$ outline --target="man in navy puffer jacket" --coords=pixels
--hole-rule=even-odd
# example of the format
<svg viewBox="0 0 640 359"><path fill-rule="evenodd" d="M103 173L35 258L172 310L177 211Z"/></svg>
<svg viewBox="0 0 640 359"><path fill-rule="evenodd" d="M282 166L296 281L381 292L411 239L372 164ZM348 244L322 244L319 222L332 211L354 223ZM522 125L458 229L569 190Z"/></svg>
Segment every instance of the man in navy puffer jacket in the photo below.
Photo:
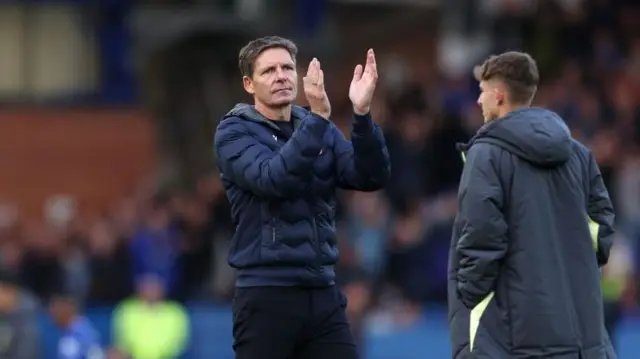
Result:
<svg viewBox="0 0 640 359"><path fill-rule="evenodd" d="M238 359L332 358L339 359L357 359L357 353L345 312L346 300L335 286L334 264L338 261L335 224L336 188L373 192L384 187L390 175L389 157L381 129L372 122L369 111L377 79L377 72L374 53L369 49L366 65L356 67L349 93L354 111L351 141L347 140L329 119L331 108L324 86L324 76L318 59L312 60L303 81L305 93L310 109L291 105L297 96L296 47L291 41L277 37L266 37L252 41L240 51L239 62L245 90L254 97L255 105L238 104L226 115L217 128L215 142L218 165L237 228L229 255L229 264L237 270L236 291L233 304L234 335L234 350Z"/></svg>

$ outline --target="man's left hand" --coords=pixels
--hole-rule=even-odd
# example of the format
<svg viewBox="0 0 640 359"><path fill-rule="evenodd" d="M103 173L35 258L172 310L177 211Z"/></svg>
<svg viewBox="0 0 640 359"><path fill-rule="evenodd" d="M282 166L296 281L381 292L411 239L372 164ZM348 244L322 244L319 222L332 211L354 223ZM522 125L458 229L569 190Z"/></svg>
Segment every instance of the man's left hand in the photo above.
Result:
<svg viewBox="0 0 640 359"><path fill-rule="evenodd" d="M349 90L349 97L353 105L354 112L359 115L364 115L369 113L373 96L375 89L378 77L375 55L373 50L369 49L367 53L367 57L365 66L357 65L354 71L354 75Z"/></svg>

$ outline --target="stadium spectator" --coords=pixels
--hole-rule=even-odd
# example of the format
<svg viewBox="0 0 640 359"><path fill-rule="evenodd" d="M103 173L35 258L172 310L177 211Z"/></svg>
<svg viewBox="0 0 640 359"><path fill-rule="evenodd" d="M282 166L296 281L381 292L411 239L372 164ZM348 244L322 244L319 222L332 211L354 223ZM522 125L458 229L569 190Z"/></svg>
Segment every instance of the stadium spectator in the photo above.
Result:
<svg viewBox="0 0 640 359"><path fill-rule="evenodd" d="M179 287L181 278L179 258L183 238L175 224L171 220L169 206L163 198L157 197L143 212L144 219L132 235L130 245L134 282L150 274L157 275L163 282L163 287L168 295L174 295Z"/></svg>
<svg viewBox="0 0 640 359"><path fill-rule="evenodd" d="M116 307L113 322L115 345L118 351L133 359L175 359L182 355L188 342L190 329L189 320L184 308L179 304L166 299L164 286L166 282L163 278L153 275L148 275L140 278L137 284L137 293L136 297L123 301Z"/></svg>
<svg viewBox="0 0 640 359"><path fill-rule="evenodd" d="M38 301L31 294L26 292L20 286L14 273L4 270L0 270L0 333L2 333L2 339L0 342L0 358L5 359L36 359L40 358L40 335L37 320Z"/></svg>

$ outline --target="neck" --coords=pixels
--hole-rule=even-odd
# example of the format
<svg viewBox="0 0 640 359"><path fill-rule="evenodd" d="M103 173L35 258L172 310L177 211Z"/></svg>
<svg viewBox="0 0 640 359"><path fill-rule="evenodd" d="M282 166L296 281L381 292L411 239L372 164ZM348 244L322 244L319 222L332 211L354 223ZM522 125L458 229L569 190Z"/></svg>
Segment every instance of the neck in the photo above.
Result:
<svg viewBox="0 0 640 359"><path fill-rule="evenodd" d="M290 121L291 117L291 105L287 105L282 107L273 108L275 107L270 107L260 102L255 102L255 108L257 111L268 119L274 121Z"/></svg>
<svg viewBox="0 0 640 359"><path fill-rule="evenodd" d="M502 118L506 116L508 114L515 111L530 107L527 105L518 105L514 104L512 105L506 105L502 107L499 113L499 117L497 118Z"/></svg>

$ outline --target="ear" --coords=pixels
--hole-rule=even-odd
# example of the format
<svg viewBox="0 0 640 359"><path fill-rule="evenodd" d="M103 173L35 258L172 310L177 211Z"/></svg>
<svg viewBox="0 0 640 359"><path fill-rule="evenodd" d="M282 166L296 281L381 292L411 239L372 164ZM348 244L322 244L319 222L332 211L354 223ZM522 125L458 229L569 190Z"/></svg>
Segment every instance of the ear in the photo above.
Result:
<svg viewBox="0 0 640 359"><path fill-rule="evenodd" d="M495 88L497 89L493 90L495 91L495 97L498 105L502 105L504 103L505 99L505 94L503 90Z"/></svg>
<svg viewBox="0 0 640 359"><path fill-rule="evenodd" d="M250 95L254 95L255 93L254 86L253 88L253 83L252 79L247 76L243 76L243 86L246 92L250 94Z"/></svg>

